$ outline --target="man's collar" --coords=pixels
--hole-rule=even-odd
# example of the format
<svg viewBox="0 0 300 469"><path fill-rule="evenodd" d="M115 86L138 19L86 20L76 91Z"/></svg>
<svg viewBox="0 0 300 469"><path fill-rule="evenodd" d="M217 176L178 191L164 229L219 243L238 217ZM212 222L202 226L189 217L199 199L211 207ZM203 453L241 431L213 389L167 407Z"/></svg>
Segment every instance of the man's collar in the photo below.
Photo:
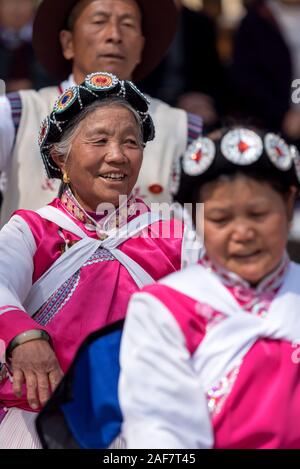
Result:
<svg viewBox="0 0 300 469"><path fill-rule="evenodd" d="M70 74L67 80L61 82L60 86L62 93L67 89L75 85L76 84L74 78L73 74Z"/></svg>

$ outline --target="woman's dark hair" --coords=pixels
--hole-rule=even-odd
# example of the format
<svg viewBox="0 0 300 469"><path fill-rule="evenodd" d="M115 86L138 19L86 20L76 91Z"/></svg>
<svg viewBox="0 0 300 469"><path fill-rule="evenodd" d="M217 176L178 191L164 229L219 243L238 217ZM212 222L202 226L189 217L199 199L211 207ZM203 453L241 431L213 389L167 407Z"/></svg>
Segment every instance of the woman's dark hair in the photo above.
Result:
<svg viewBox="0 0 300 469"><path fill-rule="evenodd" d="M232 181L238 177L243 176L251 179L257 182L262 183L267 183L278 193L285 199L290 190L290 186L286 184L281 180L280 176L276 173L263 174L258 172L257 170L249 170L249 168L246 170L242 167L236 170L229 173L224 174L220 174L217 178L211 178L207 180L201 185L193 189L191 196L192 203L202 202L201 197L201 188L208 184L212 182L217 183L223 180Z"/></svg>
<svg viewBox="0 0 300 469"><path fill-rule="evenodd" d="M200 202L199 194L201 198L201 188L208 183L217 182L225 178L230 181L239 176L247 177L259 182L268 184L285 199L289 191L291 186L296 185L299 189L299 184L296 180L295 170L290 170L286 172L278 169L271 163L268 157L263 155L258 161L250 166L239 166L226 162L225 158L217 156L211 166L205 173L198 176L190 176L182 172L181 175L180 185L177 193L174 197L175 201L183 205L185 203L195 203ZM217 143L228 131L244 126L235 121L230 124L215 130L205 136ZM249 124L246 128L255 132L263 138L267 131L256 126Z"/></svg>

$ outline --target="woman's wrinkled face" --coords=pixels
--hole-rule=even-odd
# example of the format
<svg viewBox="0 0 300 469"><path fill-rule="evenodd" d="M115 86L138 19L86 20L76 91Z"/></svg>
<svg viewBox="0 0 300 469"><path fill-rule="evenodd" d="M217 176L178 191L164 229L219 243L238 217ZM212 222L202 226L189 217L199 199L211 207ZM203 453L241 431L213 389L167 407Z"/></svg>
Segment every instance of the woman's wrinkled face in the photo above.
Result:
<svg viewBox="0 0 300 469"><path fill-rule="evenodd" d="M206 253L219 265L235 273L252 284L256 284L279 264L284 252L287 242L289 223L292 214L294 199L294 193L292 189L285 199L266 182L258 182L253 179L239 175L233 179L204 184L201 190L201 200L204 204L204 229Z"/></svg>
<svg viewBox="0 0 300 469"><path fill-rule="evenodd" d="M115 206L119 206L119 195L129 196L136 182L142 162L143 150L139 126L132 112L121 105L111 105L106 107L96 109L81 122L73 140L69 156L62 169L66 171L69 177L72 190L77 199L86 210L96 211L100 203L110 203Z"/></svg>

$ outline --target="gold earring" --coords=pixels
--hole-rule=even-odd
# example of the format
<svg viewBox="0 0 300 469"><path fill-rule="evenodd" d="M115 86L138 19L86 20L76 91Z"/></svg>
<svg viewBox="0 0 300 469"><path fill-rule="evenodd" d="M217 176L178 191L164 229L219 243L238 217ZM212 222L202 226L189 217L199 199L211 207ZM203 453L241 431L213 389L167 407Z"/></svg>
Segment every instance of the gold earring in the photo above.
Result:
<svg viewBox="0 0 300 469"><path fill-rule="evenodd" d="M64 184L69 184L71 181L68 175L67 176L67 172L64 172L63 175L63 180Z"/></svg>

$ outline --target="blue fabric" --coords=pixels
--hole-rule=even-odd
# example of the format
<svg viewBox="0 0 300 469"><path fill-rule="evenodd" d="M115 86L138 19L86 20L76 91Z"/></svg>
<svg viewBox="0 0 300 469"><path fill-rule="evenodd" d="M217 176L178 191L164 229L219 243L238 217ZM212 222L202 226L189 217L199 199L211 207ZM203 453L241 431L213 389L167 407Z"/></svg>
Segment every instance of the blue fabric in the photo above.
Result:
<svg viewBox="0 0 300 469"><path fill-rule="evenodd" d="M122 416L118 400L118 383L120 371L119 358L120 345L122 330L117 330L95 340L84 348L77 358L71 387L72 401L62 406L62 408L68 427L77 443L82 448L92 449L107 448L121 431Z"/></svg>

